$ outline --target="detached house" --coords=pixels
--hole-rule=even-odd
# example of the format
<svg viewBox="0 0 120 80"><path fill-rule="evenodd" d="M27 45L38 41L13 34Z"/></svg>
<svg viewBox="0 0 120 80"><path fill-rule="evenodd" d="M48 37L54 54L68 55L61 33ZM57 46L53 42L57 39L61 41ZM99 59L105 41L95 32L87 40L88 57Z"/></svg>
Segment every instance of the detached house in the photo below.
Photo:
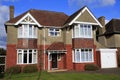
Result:
<svg viewBox="0 0 120 80"><path fill-rule="evenodd" d="M7 49L6 64L6 68L8 68L15 65L20 65L24 67L26 65L32 64L36 64L38 67L42 62L42 69L47 70L52 70L56 69L61 70L65 69L68 70L75 70L77 71L84 70L84 65L92 63L97 65L98 61L97 60L97 51L96 53L97 46L96 35L96 31L98 27L103 27L101 24L92 13L86 6L82 8L70 16L66 15L65 13L59 12L50 11L42 10L38 10L32 9L14 18L14 8L12 5L10 8L10 16L11 16L10 20L5 23L7 35Z"/></svg>

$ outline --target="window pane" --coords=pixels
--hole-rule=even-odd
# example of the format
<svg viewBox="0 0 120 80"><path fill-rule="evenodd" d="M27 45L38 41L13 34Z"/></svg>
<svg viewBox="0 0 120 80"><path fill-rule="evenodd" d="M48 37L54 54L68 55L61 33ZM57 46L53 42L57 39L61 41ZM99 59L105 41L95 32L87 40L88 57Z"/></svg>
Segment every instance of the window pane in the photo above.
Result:
<svg viewBox="0 0 120 80"><path fill-rule="evenodd" d="M22 30L23 32L22 26L18 28L18 37L22 37Z"/></svg>
<svg viewBox="0 0 120 80"><path fill-rule="evenodd" d="M54 31L54 29L52 28L50 28L49 31Z"/></svg>
<svg viewBox="0 0 120 80"><path fill-rule="evenodd" d="M29 63L32 63L32 53L29 53Z"/></svg>
<svg viewBox="0 0 120 80"><path fill-rule="evenodd" d="M92 36L92 32L91 27L92 26L88 25L88 37L91 37Z"/></svg>
<svg viewBox="0 0 120 80"><path fill-rule="evenodd" d="M50 32L50 36L54 36L56 34L54 32Z"/></svg>
<svg viewBox="0 0 120 80"><path fill-rule="evenodd" d="M55 31L59 31L59 29L55 29Z"/></svg>
<svg viewBox="0 0 120 80"><path fill-rule="evenodd" d="M84 35L83 24L81 24L80 27L80 36L83 37Z"/></svg>
<svg viewBox="0 0 120 80"><path fill-rule="evenodd" d="M75 26L75 31L74 29L75 37L79 37L79 27L77 26Z"/></svg>
<svg viewBox="0 0 120 80"><path fill-rule="evenodd" d="M24 34L23 32L24 36L24 37L28 37L28 26L26 25L24 25Z"/></svg>
<svg viewBox="0 0 120 80"><path fill-rule="evenodd" d="M92 49L89 49L89 61L92 61L92 57L93 53L92 55Z"/></svg>
<svg viewBox="0 0 120 80"><path fill-rule="evenodd" d="M22 63L22 53L18 53L18 63Z"/></svg>
<svg viewBox="0 0 120 80"><path fill-rule="evenodd" d="M32 33L33 33L32 29L32 25L29 25L29 37L32 37Z"/></svg>
<svg viewBox="0 0 120 80"><path fill-rule="evenodd" d="M76 62L80 62L80 53L77 49L76 54Z"/></svg>
<svg viewBox="0 0 120 80"><path fill-rule="evenodd" d="M85 61L84 56L84 49L81 49L81 60L82 62Z"/></svg>
<svg viewBox="0 0 120 80"><path fill-rule="evenodd" d="M36 63L37 61L37 54L35 52L33 55L33 63Z"/></svg>
<svg viewBox="0 0 120 80"><path fill-rule="evenodd" d="M23 63L27 63L27 53L24 53L24 58Z"/></svg>
<svg viewBox="0 0 120 80"><path fill-rule="evenodd" d="M33 30L34 34L33 36L34 38L37 37L37 27L34 27L34 32Z"/></svg>
<svg viewBox="0 0 120 80"><path fill-rule="evenodd" d="M88 34L87 29L87 25L84 25L84 37L87 37L87 32Z"/></svg>

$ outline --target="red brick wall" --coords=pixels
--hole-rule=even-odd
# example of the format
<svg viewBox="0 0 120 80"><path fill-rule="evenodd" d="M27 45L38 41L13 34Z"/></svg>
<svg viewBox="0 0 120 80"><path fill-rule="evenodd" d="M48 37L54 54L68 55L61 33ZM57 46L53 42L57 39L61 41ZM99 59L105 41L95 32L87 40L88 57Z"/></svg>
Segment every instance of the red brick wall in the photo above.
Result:
<svg viewBox="0 0 120 80"><path fill-rule="evenodd" d="M8 45L7 46L6 59L6 68L8 68L16 65L17 61L17 54L16 45L10 44Z"/></svg>
<svg viewBox="0 0 120 80"><path fill-rule="evenodd" d="M96 51L97 56L96 54L97 62L97 64L100 68L101 66L101 62L100 51Z"/></svg>
<svg viewBox="0 0 120 80"><path fill-rule="evenodd" d="M72 62L72 45L68 44L66 46L67 53L66 54L62 54L61 60L59 61L58 62L58 69L62 69L73 70L79 71L80 69L81 71L84 70L84 66L86 63L85 64L83 63L79 64L81 63L77 64ZM17 50L16 45L7 45L7 55L6 66L8 67L16 65L17 61L16 63L17 59L16 60L17 57L16 52L17 54L16 48ZM44 50L44 46L43 45L39 45L38 48L38 58L39 56L38 61L38 65L41 64L42 64L42 70L44 67L44 56L43 52ZM46 52L45 57L45 70L48 70L48 55ZM93 63L97 64L96 57L97 59L96 55L96 52L95 51L96 47L94 45L94 58L95 62ZM46 45L45 48L48 49L46 48L50 45ZM42 54L42 56L40 59L40 54ZM51 63L51 67L52 69L52 65Z"/></svg>
<svg viewBox="0 0 120 80"><path fill-rule="evenodd" d="M95 62L83 63L73 63L73 69L76 71L84 71L84 66L87 64L93 64L97 65L97 57L96 50L96 46L94 44L93 49L94 61Z"/></svg>
<svg viewBox="0 0 120 80"><path fill-rule="evenodd" d="M18 39L17 48L21 49L25 48L26 49L27 48L32 49L37 48L37 39Z"/></svg>
<svg viewBox="0 0 120 80"><path fill-rule="evenodd" d="M66 57L65 59L66 55L65 57L66 54L62 53L64 54L61 54L61 59L62 60L58 61L58 69L65 69L66 67L65 68L66 62Z"/></svg>
<svg viewBox="0 0 120 80"><path fill-rule="evenodd" d="M87 64L94 64L94 62L90 62L92 63L73 63L73 66L75 67L73 67L75 71L84 71L84 66Z"/></svg>
<svg viewBox="0 0 120 80"><path fill-rule="evenodd" d="M66 69L69 70L73 70L73 66L72 57L72 45L68 44L66 46L67 53L66 54Z"/></svg>
<svg viewBox="0 0 120 80"><path fill-rule="evenodd" d="M73 45L72 43L73 48L93 48L94 44L93 46L94 43L94 41L95 40L91 39L86 38L88 39L84 38L76 38L72 39L72 41Z"/></svg>

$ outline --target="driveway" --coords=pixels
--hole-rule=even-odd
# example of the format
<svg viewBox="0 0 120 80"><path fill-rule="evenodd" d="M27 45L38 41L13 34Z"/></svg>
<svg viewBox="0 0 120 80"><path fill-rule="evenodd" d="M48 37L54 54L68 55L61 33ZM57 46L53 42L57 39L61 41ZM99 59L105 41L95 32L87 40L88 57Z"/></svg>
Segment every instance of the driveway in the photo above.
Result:
<svg viewBox="0 0 120 80"><path fill-rule="evenodd" d="M85 73L96 73L107 74L111 74L120 75L120 68L112 68L108 69L102 69L95 71L85 71ZM83 71L83 73L84 73L84 72Z"/></svg>

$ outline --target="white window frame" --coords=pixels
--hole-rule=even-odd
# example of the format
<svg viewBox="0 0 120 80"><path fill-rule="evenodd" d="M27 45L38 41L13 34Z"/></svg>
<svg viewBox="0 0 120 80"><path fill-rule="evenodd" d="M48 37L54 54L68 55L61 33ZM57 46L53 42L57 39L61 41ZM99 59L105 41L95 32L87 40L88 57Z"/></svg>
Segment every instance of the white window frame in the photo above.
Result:
<svg viewBox="0 0 120 80"><path fill-rule="evenodd" d="M88 24L75 24L73 32L74 33L74 37L72 38L93 38L92 31L92 25ZM81 30L83 33L84 34L81 34ZM85 27L86 25L86 29ZM82 28L82 26L83 26L83 27ZM90 28L89 29L89 27L90 27ZM77 28L77 29L76 30L76 28Z"/></svg>
<svg viewBox="0 0 120 80"><path fill-rule="evenodd" d="M22 25L18 27L18 38L37 38L37 27L35 27L35 26L31 24L22 24ZM32 26L32 31L31 33L30 31L30 25ZM27 30L26 28L27 31L25 31L25 26L27 26ZM22 31L20 31L21 28ZM31 35L30 37L30 32L31 34ZM26 36L25 34L26 32ZM21 33L21 34L20 35L20 33Z"/></svg>
<svg viewBox="0 0 120 80"><path fill-rule="evenodd" d="M84 58L84 61L82 60L82 50L86 50L86 49L75 49L74 52L73 56L75 57L73 58L74 60L73 60L74 63L91 63L91 62L94 62L94 53L93 53L93 49L87 49L88 50L88 52L83 52L83 54L86 54L86 53L88 54L88 57L89 59L87 60L86 55L84 55L83 59ZM77 55L76 51L78 51L80 53ZM89 50L91 50L91 53L89 52ZM91 54L91 58L90 58L90 54ZM79 62L77 58L79 58ZM90 61L90 59L92 60ZM79 55L79 56L78 56Z"/></svg>
<svg viewBox="0 0 120 80"><path fill-rule="evenodd" d="M48 36L54 37L58 37L61 36L61 29L57 28L49 28L48 31ZM51 32L55 33L53 34L55 35L51 35ZM58 29L60 31L55 31ZM52 29L53 29L53 31L49 30ZM57 33L57 35L54 34Z"/></svg>
<svg viewBox="0 0 120 80"><path fill-rule="evenodd" d="M38 56L37 51L36 49L17 49L17 60L17 64L33 64L37 64L38 60ZM24 51L27 50L27 63L24 63ZM29 50L32 50L32 62L30 63L29 62ZM22 54L21 59L21 63L19 63L20 59L19 61L19 56L18 55L21 54ZM34 54L36 54L36 59L34 59ZM35 61L34 62L34 60L35 60Z"/></svg>

